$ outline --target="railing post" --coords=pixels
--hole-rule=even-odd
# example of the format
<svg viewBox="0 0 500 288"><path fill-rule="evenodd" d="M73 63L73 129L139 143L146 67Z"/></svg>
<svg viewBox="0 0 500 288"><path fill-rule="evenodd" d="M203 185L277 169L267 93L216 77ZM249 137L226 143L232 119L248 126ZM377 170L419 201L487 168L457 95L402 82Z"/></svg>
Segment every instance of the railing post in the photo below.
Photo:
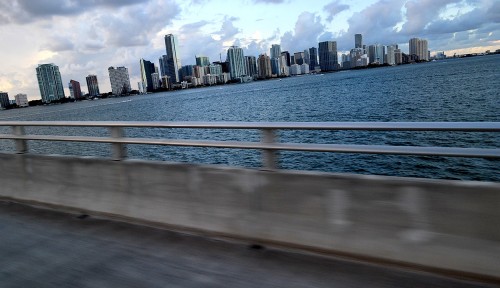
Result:
<svg viewBox="0 0 500 288"><path fill-rule="evenodd" d="M121 143L112 143L112 158L114 161L118 161L122 160L126 158L126 148L125 144ZM119 140L124 137L124 132L122 127L109 127L110 133L111 133L111 137L117 140Z"/></svg>
<svg viewBox="0 0 500 288"><path fill-rule="evenodd" d="M16 139L15 141L16 153L19 154L23 154L28 152L28 150L27 141L23 139ZM25 131L24 126L12 126L12 131L15 136L23 136L25 135Z"/></svg>
<svg viewBox="0 0 500 288"><path fill-rule="evenodd" d="M269 149L265 149L262 151L263 163L263 167L266 169L272 170L277 169L277 156L276 151ZM275 131L272 129L262 129L262 138L261 143L267 144L271 144L275 143L276 138Z"/></svg>

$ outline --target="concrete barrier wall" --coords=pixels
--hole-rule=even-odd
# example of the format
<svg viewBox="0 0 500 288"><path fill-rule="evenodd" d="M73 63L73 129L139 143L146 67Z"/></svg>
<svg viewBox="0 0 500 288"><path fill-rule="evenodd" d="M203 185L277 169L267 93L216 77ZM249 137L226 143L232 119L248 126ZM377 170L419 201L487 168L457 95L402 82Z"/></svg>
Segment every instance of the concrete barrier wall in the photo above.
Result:
<svg viewBox="0 0 500 288"><path fill-rule="evenodd" d="M304 172L280 171L274 172L224 167L128 160L119 162L102 159L48 156L0 154L0 197L67 207L137 219L258 241L279 243L339 253L343 253L478 274L500 279L500 184L492 183L436 180Z"/></svg>

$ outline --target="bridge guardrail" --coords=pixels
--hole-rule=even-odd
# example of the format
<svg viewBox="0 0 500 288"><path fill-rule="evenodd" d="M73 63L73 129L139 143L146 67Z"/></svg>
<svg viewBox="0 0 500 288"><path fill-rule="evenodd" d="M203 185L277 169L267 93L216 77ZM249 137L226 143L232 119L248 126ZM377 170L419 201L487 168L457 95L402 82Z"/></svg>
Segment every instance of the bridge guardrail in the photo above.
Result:
<svg viewBox="0 0 500 288"><path fill-rule="evenodd" d="M500 122L143 122L91 121L0 121L0 126L11 126L12 134L0 134L0 139L14 140L17 153L21 154L29 152L27 141L54 141L79 142L108 143L112 145L112 159L118 161L126 158L126 145L134 144L155 145L245 149L252 149L263 150L263 166L267 169L276 169L277 151L298 151L321 152L410 155L462 157L500 159L500 148L467 148L445 147L401 146L375 145L332 144L288 143L277 142L276 130L329 130L338 131L342 130L361 131L435 131L488 132L500 132ZM261 130L261 142L227 141L180 139L136 138L125 137L124 128L165 128L176 129L181 128L204 129L234 129ZM41 127L103 127L109 130L109 137L38 135L26 134L25 127Z"/></svg>

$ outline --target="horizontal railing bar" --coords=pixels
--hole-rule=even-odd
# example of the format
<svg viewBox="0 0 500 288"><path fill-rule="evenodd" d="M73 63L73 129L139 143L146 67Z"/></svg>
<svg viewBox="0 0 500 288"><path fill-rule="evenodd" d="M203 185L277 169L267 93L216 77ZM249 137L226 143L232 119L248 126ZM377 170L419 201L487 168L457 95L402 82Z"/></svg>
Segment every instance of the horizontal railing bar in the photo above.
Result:
<svg viewBox="0 0 500 288"><path fill-rule="evenodd" d="M26 126L30 127L41 126L49 126L56 127L60 126L71 127L113 127L136 128L171 128L216 129L265 129L288 130L354 130L377 131L453 131L476 132L500 132L500 122L150 122L134 121L130 122L126 121L0 121L0 126Z"/></svg>
<svg viewBox="0 0 500 288"><path fill-rule="evenodd" d="M31 135L20 136L10 135L0 135L0 139L28 140L49 141L80 142L107 143L133 144L152 145L175 146L203 147L214 148L251 149L281 150L292 151L327 152L350 153L377 154L411 155L434 156L464 157L473 158L500 158L500 149L476 148L436 147L408 146L361 145L339 144L320 144L298 143L273 143L251 142L227 141L187 140L158 139L146 138L122 138L100 137L65 136Z"/></svg>

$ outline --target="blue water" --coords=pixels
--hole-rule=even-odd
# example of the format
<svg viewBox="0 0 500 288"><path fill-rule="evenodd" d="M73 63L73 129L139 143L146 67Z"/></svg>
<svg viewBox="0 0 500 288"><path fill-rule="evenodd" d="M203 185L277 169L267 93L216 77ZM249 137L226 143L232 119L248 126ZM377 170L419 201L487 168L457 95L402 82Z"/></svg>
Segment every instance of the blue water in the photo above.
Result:
<svg viewBox="0 0 500 288"><path fill-rule="evenodd" d="M145 121L406 121L499 121L500 101L500 55L460 59L454 59L429 63L297 77L283 79L178 91L141 96L118 98L59 105L0 111L0 120L77 120L98 121L102 120ZM498 173L499 161L495 160L436 157L366 155L325 153L281 152L279 166L284 169L295 169L432 178L500 181ZM500 136L492 133L397 132L299 131L286 131L279 134L280 140L285 142L434 146L500 148ZM129 148L129 157L134 158L253 167L260 167L260 152L247 150L165 147L134 145ZM141 137L229 140L259 141L259 131L195 130L127 129L126 135ZM30 142L30 153L109 156L109 145L99 144ZM75 130L48 128L32 128L29 133L62 133L74 135L108 135L105 129L79 128ZM3 140L0 144L0 150L14 150L11 143Z"/></svg>

